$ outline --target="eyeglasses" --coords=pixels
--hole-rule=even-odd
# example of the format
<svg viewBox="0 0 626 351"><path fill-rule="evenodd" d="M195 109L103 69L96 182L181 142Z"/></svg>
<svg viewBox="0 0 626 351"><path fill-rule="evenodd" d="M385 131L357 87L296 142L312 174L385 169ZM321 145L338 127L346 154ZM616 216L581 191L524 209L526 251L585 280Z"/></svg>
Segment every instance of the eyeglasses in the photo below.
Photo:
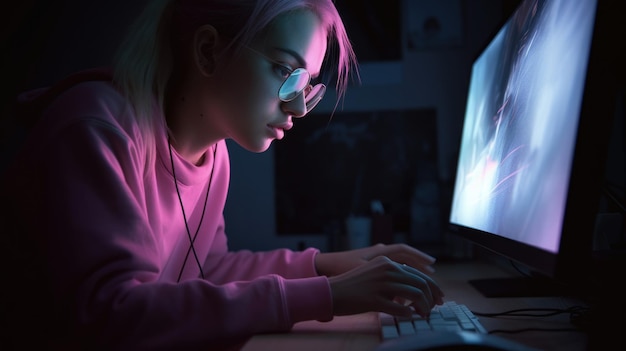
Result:
<svg viewBox="0 0 626 351"><path fill-rule="evenodd" d="M273 64L278 66L282 70L286 71L288 75L281 85L278 91L278 96L281 101L285 102L289 102L297 98L300 94L304 94L305 103L306 109L305 114L311 111L322 99L325 93L326 87L323 83L319 83L313 86L310 84L311 78L310 74L305 68L297 68L293 70L286 66L270 58L256 50L246 46L247 49L261 56Z"/></svg>

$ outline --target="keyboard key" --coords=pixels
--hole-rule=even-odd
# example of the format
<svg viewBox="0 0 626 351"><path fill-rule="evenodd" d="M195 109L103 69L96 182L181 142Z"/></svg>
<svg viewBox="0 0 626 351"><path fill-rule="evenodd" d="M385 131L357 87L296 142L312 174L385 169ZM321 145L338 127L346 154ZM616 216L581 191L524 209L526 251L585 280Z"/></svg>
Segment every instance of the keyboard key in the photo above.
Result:
<svg viewBox="0 0 626 351"><path fill-rule="evenodd" d="M424 331L431 330L431 325L426 320L422 319L420 320L415 320L414 323L415 330L419 333L420 331Z"/></svg>
<svg viewBox="0 0 626 351"><path fill-rule="evenodd" d="M397 328L394 323L394 325L384 325L381 327L382 337L384 340L394 338L396 338L400 336L398 332Z"/></svg>
<svg viewBox="0 0 626 351"><path fill-rule="evenodd" d="M402 321L398 321L398 330L399 334L403 336L406 335L414 335L415 333L415 329L413 325L413 322L409 320L400 320Z"/></svg>
<svg viewBox="0 0 626 351"><path fill-rule="evenodd" d="M395 323L396 324L394 316L384 313L380 313L379 315L380 323L383 325L388 326L390 325L395 327Z"/></svg>

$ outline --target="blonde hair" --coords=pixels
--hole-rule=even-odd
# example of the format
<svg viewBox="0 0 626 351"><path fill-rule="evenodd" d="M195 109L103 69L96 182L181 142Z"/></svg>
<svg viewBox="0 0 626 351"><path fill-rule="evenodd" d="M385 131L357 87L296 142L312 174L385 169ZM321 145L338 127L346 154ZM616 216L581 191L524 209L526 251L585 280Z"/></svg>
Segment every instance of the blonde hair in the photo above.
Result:
<svg viewBox="0 0 626 351"><path fill-rule="evenodd" d="M337 96L336 107L345 94L350 78L359 79L356 57L341 18L336 9L332 0L153 0L133 25L129 34L120 47L115 59L114 68L114 80L128 100L140 125L145 142L149 145L154 145L154 131L155 123L165 126L163 111L167 87L180 51L173 48L181 43L190 40L198 27L209 24L216 28L220 34L233 39L230 45L234 51L251 42L254 37L265 28L278 16L291 11L308 10L318 15L328 32L328 46L321 76L327 80L334 77ZM148 152L146 168L154 160L154 147L147 147Z"/></svg>

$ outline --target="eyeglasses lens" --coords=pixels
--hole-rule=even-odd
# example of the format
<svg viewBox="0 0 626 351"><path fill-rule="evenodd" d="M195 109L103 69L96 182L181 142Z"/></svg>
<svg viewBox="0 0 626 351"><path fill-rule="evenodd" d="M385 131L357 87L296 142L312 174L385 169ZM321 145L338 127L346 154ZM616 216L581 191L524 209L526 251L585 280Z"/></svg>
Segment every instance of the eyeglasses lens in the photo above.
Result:
<svg viewBox="0 0 626 351"><path fill-rule="evenodd" d="M292 72L282 85L279 91L279 98L286 102L290 101L296 98L308 85L310 80L309 72L301 68L298 68Z"/></svg>
<svg viewBox="0 0 626 351"><path fill-rule="evenodd" d="M306 92L305 99L307 111L310 111L320 102L324 95L326 89L325 85L320 83L312 87L310 91Z"/></svg>
<svg viewBox="0 0 626 351"><path fill-rule="evenodd" d="M284 82L280 88L278 93L281 100L287 102L294 100L299 95L303 93L304 95L307 111L311 110L320 102L324 95L326 89L325 85L321 83L311 87L309 84L310 82L310 75L305 69L299 68L294 70Z"/></svg>

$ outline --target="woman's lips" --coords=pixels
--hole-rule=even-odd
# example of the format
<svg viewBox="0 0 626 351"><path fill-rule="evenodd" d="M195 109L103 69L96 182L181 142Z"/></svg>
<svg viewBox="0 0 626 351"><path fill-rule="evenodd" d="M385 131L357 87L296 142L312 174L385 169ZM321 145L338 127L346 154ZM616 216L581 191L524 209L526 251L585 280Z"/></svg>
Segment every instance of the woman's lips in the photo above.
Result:
<svg viewBox="0 0 626 351"><path fill-rule="evenodd" d="M266 125L272 137L278 140L282 139L284 136L286 131L290 130L293 126L293 124L289 122L285 123L273 125L275 124L272 124Z"/></svg>

